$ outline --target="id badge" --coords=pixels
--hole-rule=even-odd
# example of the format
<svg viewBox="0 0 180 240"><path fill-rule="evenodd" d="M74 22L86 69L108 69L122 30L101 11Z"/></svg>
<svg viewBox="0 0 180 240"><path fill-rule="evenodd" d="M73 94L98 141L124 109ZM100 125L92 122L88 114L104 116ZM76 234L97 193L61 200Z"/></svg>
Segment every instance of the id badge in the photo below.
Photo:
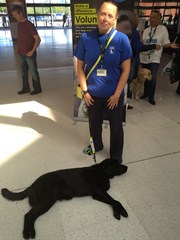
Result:
<svg viewBox="0 0 180 240"><path fill-rule="evenodd" d="M97 69L97 76L107 76L107 70L105 69Z"/></svg>

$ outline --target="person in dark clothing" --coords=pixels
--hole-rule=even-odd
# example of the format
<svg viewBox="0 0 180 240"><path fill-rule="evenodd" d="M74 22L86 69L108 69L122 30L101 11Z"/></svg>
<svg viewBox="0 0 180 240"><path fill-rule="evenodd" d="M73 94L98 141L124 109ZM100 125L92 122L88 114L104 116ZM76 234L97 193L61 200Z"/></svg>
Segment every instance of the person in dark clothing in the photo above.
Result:
<svg viewBox="0 0 180 240"><path fill-rule="evenodd" d="M119 32L114 29L117 17L117 8L116 4L110 1L104 1L101 5L98 11L98 27L90 32L84 32L78 42L76 55L77 59L77 74L84 99L88 108L89 124L90 135L93 140L96 153L97 152L103 149L102 129L103 117L103 113L107 114L110 125L110 158L114 159L120 163L123 161L122 156L123 152L124 138L122 122L124 98L124 86L125 86L129 75L130 67L130 61L132 54L130 43L128 37L124 34ZM89 146L84 149L84 153L89 154L93 153L91 146ZM84 71L85 64L87 69ZM95 65L93 64L99 62Z"/></svg>
<svg viewBox="0 0 180 240"><path fill-rule="evenodd" d="M5 29L7 26L6 16L3 15L2 18L2 24Z"/></svg>
<svg viewBox="0 0 180 240"><path fill-rule="evenodd" d="M176 66L177 66L175 69L175 79L179 80L178 81L178 85L176 91L177 94L180 95L180 67L179 69L180 63L180 49L173 49L173 58L176 62ZM176 37L174 43L179 44L180 47L180 32L179 32Z"/></svg>
<svg viewBox="0 0 180 240"><path fill-rule="evenodd" d="M39 74L37 68L36 54L36 50L39 45L41 40L35 27L30 21L25 18L22 7L18 5L15 5L12 9L12 14L14 18L18 21L18 43L17 52L19 56L19 60L22 79L23 81L22 88L18 93L19 95L23 94L28 93L30 92L30 88L28 78L28 71L30 71L32 78L33 86L34 90L30 93L30 95L34 95L42 92Z"/></svg>
<svg viewBox="0 0 180 240"><path fill-rule="evenodd" d="M168 20L168 24L171 24L172 18L173 20L173 15L171 14L170 13Z"/></svg>
<svg viewBox="0 0 180 240"><path fill-rule="evenodd" d="M64 27L65 23L66 25L67 17L65 13L63 16L63 25L62 25L64 29Z"/></svg>

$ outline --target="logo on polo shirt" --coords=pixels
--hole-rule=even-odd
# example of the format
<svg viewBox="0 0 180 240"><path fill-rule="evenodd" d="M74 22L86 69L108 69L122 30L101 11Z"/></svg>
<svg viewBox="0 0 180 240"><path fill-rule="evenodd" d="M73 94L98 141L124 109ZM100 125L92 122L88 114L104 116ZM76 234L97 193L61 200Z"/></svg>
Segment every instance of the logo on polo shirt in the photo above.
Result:
<svg viewBox="0 0 180 240"><path fill-rule="evenodd" d="M109 52L112 56L115 52L115 47L114 46L110 46L109 48Z"/></svg>

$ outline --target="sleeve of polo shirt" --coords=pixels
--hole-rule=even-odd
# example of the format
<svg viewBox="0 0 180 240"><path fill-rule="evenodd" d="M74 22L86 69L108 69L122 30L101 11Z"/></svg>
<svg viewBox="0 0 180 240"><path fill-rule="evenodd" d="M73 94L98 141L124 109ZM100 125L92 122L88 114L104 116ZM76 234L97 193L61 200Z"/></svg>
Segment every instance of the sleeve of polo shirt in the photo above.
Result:
<svg viewBox="0 0 180 240"><path fill-rule="evenodd" d="M77 55L75 55L79 60L84 61L85 61L85 36L86 36L84 32L81 37L78 41L78 42L75 53Z"/></svg>
<svg viewBox="0 0 180 240"><path fill-rule="evenodd" d="M132 50L130 42L127 36L125 35L124 34L121 40L121 46L120 44L121 48L121 60L120 64L126 60L132 57Z"/></svg>

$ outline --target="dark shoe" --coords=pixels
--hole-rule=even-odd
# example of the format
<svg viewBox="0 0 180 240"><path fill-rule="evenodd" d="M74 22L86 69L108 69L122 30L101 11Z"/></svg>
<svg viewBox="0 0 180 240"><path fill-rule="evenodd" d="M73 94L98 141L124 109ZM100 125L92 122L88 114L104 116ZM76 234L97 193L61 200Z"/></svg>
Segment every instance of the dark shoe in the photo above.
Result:
<svg viewBox="0 0 180 240"><path fill-rule="evenodd" d="M149 103L153 105L156 105L156 103L154 99L149 99Z"/></svg>
<svg viewBox="0 0 180 240"><path fill-rule="evenodd" d="M128 110L133 109L133 106L132 106L128 104L127 108Z"/></svg>
<svg viewBox="0 0 180 240"><path fill-rule="evenodd" d="M144 94L140 97L140 99L144 99L148 97L148 95Z"/></svg>
<svg viewBox="0 0 180 240"><path fill-rule="evenodd" d="M30 95L34 95L38 94L42 92L42 90L35 90L31 92Z"/></svg>
<svg viewBox="0 0 180 240"><path fill-rule="evenodd" d="M19 95L25 94L30 92L30 90L28 89L23 89L17 92Z"/></svg>

